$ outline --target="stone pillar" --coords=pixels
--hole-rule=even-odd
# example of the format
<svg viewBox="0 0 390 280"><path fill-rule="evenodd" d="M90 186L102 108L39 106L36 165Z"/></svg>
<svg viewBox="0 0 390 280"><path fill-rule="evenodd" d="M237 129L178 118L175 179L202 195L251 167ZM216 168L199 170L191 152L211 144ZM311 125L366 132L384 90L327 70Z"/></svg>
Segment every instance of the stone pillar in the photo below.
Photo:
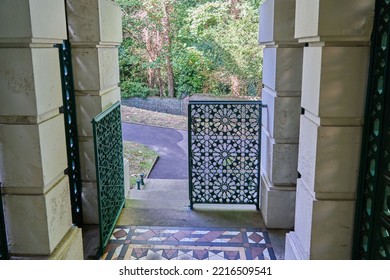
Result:
<svg viewBox="0 0 390 280"><path fill-rule="evenodd" d="M303 47L294 37L295 11L295 0L267 0L260 8L259 42L265 46L263 53L263 82L262 101L267 107L262 110L262 148L261 171L261 210L267 228L291 229L294 223L295 198L297 174L299 123L301 95L301 82Z"/></svg>
<svg viewBox="0 0 390 280"><path fill-rule="evenodd" d="M373 21L375 1L357 0L297 0L296 11L295 37L305 44L303 60L302 95L302 110L300 130L298 169L301 176L297 184L296 211L295 230L287 234L285 255L286 259L351 259L356 193L359 169L361 142L369 58L369 44Z"/></svg>
<svg viewBox="0 0 390 280"><path fill-rule="evenodd" d="M58 50L52 44L61 43L66 37L65 9L63 0L5 0L0 2L0 169L1 192L3 196L8 245L12 258L28 259L32 258L45 259L83 259L82 235L81 230L72 225L70 198L68 177L64 174L67 164L65 133L63 116L58 109L62 106L62 91Z"/></svg>
<svg viewBox="0 0 390 280"><path fill-rule="evenodd" d="M95 161L94 150L93 133L91 121L94 117L120 100L118 50L118 46L122 40L121 8L113 2L108 0L67 0L67 14L69 38L72 50L72 57L78 124L81 172L83 192L82 196L83 202L83 217L86 224L99 224Z"/></svg>

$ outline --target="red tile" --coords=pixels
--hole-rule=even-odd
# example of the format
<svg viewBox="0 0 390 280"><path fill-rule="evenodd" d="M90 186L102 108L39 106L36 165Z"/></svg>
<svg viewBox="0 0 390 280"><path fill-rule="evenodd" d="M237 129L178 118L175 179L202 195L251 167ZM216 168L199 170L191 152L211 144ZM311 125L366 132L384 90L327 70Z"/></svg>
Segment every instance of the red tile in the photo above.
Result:
<svg viewBox="0 0 390 280"><path fill-rule="evenodd" d="M208 241L212 241L219 237L220 236L225 232L223 231L211 231L205 235L204 236L203 238L207 239Z"/></svg>
<svg viewBox="0 0 390 280"><path fill-rule="evenodd" d="M240 233L228 241L230 243L242 243L243 241L242 237L242 233Z"/></svg>
<svg viewBox="0 0 390 280"><path fill-rule="evenodd" d="M256 243L258 243L264 239L262 236L256 233L252 233L249 237L249 239L250 239Z"/></svg>
<svg viewBox="0 0 390 280"><path fill-rule="evenodd" d="M113 234L116 239L119 239L124 237L127 236L127 232L126 231L122 229L123 230L120 230L116 232Z"/></svg>

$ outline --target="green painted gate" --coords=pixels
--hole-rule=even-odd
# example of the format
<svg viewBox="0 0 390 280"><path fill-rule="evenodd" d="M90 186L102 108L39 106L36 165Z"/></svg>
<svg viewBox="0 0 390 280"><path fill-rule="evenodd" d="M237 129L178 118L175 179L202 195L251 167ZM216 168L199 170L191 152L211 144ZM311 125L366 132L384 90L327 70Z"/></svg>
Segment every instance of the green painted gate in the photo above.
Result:
<svg viewBox="0 0 390 280"><path fill-rule="evenodd" d="M356 230L354 246L354 259L390 259L390 76L390 0L376 0L376 7L374 29L372 39L371 52L370 77L367 96L363 142L359 186L358 190L356 224Z"/></svg>
<svg viewBox="0 0 390 280"><path fill-rule="evenodd" d="M109 108L95 117L92 122L94 136L96 169L98 193L99 217L100 243L100 254L102 254L104 249L108 242L125 201L124 190L124 175L123 152L121 112L120 103L118 102Z"/></svg>
<svg viewBox="0 0 390 280"><path fill-rule="evenodd" d="M189 185L190 205L192 209L194 204L253 204L259 209L260 158L261 146L261 111L263 104L259 101L190 101L189 106L188 131L189 145Z"/></svg>

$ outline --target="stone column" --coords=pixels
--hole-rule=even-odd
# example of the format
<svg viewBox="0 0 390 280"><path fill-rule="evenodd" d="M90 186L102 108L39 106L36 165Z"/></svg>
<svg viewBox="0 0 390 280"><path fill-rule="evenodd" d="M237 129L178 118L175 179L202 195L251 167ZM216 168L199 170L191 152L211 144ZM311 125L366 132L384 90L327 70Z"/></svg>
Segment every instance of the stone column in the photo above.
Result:
<svg viewBox="0 0 390 280"><path fill-rule="evenodd" d="M58 109L62 106L62 91L58 50L52 44L61 43L66 37L65 9L63 0L2 0L0 4L0 170L1 193L4 197L4 207L8 245L12 258L28 259L32 258L45 259L83 259L82 235L81 230L72 225L70 197L68 178L64 173L67 163L65 133L63 116Z"/></svg>
<svg viewBox="0 0 390 280"><path fill-rule="evenodd" d="M263 60L263 82L262 101L267 107L262 110L262 148L261 171L261 210L267 228L291 229L294 223L295 198L297 174L298 148L300 105L303 46L294 37L295 11L295 0L267 0L260 8L259 42L265 46Z"/></svg>
<svg viewBox="0 0 390 280"><path fill-rule="evenodd" d="M369 44L373 21L375 1L355 0L338 1L334 0L297 0L296 11L295 37L307 44L304 49L302 87L302 109L300 132L298 170L301 175L297 185L295 230L287 234L285 255L286 259L351 259L356 193L359 167L363 119L369 60Z"/></svg>
<svg viewBox="0 0 390 280"><path fill-rule="evenodd" d="M83 217L86 224L99 224L98 211L97 188L94 149L93 134L91 121L94 117L120 100L119 75L118 46L122 40L121 8L113 2L108 0L67 0L67 14L69 38L72 50L72 59L76 99L81 171L83 194Z"/></svg>

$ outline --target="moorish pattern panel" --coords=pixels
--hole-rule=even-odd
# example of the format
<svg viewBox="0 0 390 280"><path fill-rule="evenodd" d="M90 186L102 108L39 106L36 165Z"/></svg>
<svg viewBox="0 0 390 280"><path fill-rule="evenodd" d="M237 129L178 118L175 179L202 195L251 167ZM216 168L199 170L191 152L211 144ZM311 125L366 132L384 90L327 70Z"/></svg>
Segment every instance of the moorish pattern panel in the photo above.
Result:
<svg viewBox="0 0 390 280"><path fill-rule="evenodd" d="M208 101L192 101L189 105L189 176L191 209L195 203L222 204L253 204L259 207L260 148L261 128L261 111L262 105L260 101L220 101L216 102Z"/></svg>
<svg viewBox="0 0 390 280"><path fill-rule="evenodd" d="M118 102L94 118L92 122L93 124L96 168L98 191L99 215L100 241L101 245L100 254L108 242L125 201L124 192L124 175L123 152L121 113L120 103Z"/></svg>
<svg viewBox="0 0 390 280"><path fill-rule="evenodd" d="M358 195L355 244L354 251L354 259L390 259L390 91L389 67L390 55L390 0L377 0L376 5L376 10L372 42L370 72L366 106L366 113L362 151L362 157Z"/></svg>

